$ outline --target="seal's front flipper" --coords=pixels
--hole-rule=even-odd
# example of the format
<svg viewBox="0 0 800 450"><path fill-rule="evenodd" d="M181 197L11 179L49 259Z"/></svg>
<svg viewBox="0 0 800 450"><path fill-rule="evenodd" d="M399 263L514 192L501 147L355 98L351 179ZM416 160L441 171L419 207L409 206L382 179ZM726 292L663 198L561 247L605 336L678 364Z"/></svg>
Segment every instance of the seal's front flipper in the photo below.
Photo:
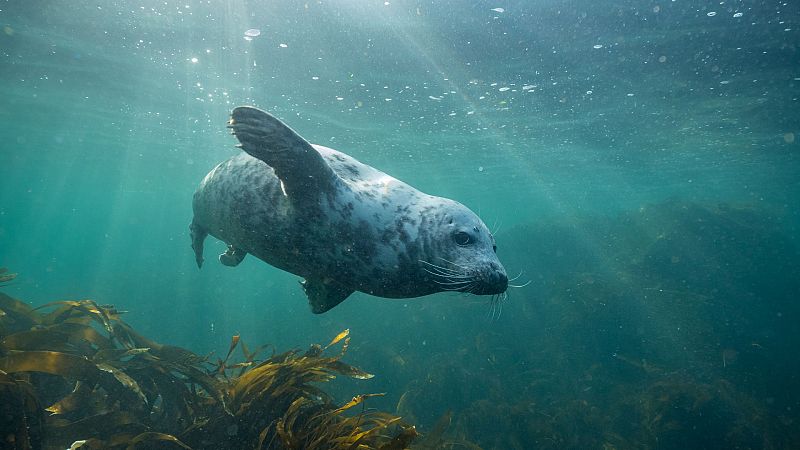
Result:
<svg viewBox="0 0 800 450"><path fill-rule="evenodd" d="M234 109L228 126L240 142L240 147L247 153L271 166L282 183L286 194L294 203L306 199L317 200L322 191L329 191L334 188L337 177L314 147L294 131L278 119L264 111L253 107L243 106Z"/></svg>
<svg viewBox="0 0 800 450"><path fill-rule="evenodd" d="M309 304L313 313L318 314L324 313L337 305L347 298L354 290L344 287L332 280L312 279L305 279L301 284L309 300Z"/></svg>
<svg viewBox="0 0 800 450"><path fill-rule="evenodd" d="M191 246L194 251L195 255L196 261L198 268L201 268L203 263L203 247L204 241L208 234L208 233L193 221L189 226L192 243Z"/></svg>
<svg viewBox="0 0 800 450"><path fill-rule="evenodd" d="M248 254L243 250L235 247L229 244L227 250L223 253L219 255L219 260L223 265L231 267L237 266L244 258Z"/></svg>

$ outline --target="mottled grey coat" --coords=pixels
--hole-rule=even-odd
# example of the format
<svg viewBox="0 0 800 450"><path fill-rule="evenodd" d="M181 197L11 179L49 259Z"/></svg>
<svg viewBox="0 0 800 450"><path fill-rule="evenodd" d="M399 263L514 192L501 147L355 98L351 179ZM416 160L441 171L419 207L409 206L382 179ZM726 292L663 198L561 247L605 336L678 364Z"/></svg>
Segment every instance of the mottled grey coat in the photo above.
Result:
<svg viewBox="0 0 800 450"><path fill-rule="evenodd" d="M249 253L274 266L305 278L303 285L314 312L321 313L338 304L354 291L390 298L410 298L447 290L455 290L483 294L497 294L506 291L507 276L494 251L494 239L485 225L472 211L455 201L426 194L341 152L309 143L273 116L255 108L239 107L233 111L230 126L246 152L233 157L214 168L204 179L194 195L194 216L190 229L198 267L203 263L203 241L208 233L230 245L219 259L224 265L235 266Z"/></svg>

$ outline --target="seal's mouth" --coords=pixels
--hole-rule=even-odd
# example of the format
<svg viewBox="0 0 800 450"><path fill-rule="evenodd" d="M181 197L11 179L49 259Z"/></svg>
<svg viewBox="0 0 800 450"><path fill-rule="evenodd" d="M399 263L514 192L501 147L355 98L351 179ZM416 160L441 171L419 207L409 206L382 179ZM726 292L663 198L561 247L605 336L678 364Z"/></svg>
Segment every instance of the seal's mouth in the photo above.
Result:
<svg viewBox="0 0 800 450"><path fill-rule="evenodd" d="M420 260L423 268L430 276L432 281L438 285L440 291L451 291L468 293L476 295L495 295L504 293L507 289L509 280L505 271L498 263L491 262L477 269L469 268L449 261L443 260L448 265L446 266Z"/></svg>

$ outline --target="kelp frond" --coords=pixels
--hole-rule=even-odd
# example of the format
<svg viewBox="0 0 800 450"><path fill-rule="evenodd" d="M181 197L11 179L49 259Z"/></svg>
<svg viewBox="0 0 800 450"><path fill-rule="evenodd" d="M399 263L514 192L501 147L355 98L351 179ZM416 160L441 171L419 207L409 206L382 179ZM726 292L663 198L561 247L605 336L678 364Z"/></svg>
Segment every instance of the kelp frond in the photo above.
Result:
<svg viewBox="0 0 800 450"><path fill-rule="evenodd" d="M9 273L7 268L1 267L0 268L0 286L3 286L5 282L6 283L16 278L17 274L15 273Z"/></svg>

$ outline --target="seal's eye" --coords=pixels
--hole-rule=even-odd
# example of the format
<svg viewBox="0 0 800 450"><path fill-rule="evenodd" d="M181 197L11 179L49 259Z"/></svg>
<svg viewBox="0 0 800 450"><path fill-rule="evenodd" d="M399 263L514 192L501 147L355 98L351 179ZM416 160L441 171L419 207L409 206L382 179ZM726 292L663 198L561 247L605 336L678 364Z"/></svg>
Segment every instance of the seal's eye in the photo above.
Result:
<svg viewBox="0 0 800 450"><path fill-rule="evenodd" d="M457 245L464 246L470 244L472 240L469 234L465 232L461 231L454 233L453 238Z"/></svg>
<svg viewBox="0 0 800 450"><path fill-rule="evenodd" d="M493 245L493 250L496 254L497 250L497 246L495 245Z"/></svg>

